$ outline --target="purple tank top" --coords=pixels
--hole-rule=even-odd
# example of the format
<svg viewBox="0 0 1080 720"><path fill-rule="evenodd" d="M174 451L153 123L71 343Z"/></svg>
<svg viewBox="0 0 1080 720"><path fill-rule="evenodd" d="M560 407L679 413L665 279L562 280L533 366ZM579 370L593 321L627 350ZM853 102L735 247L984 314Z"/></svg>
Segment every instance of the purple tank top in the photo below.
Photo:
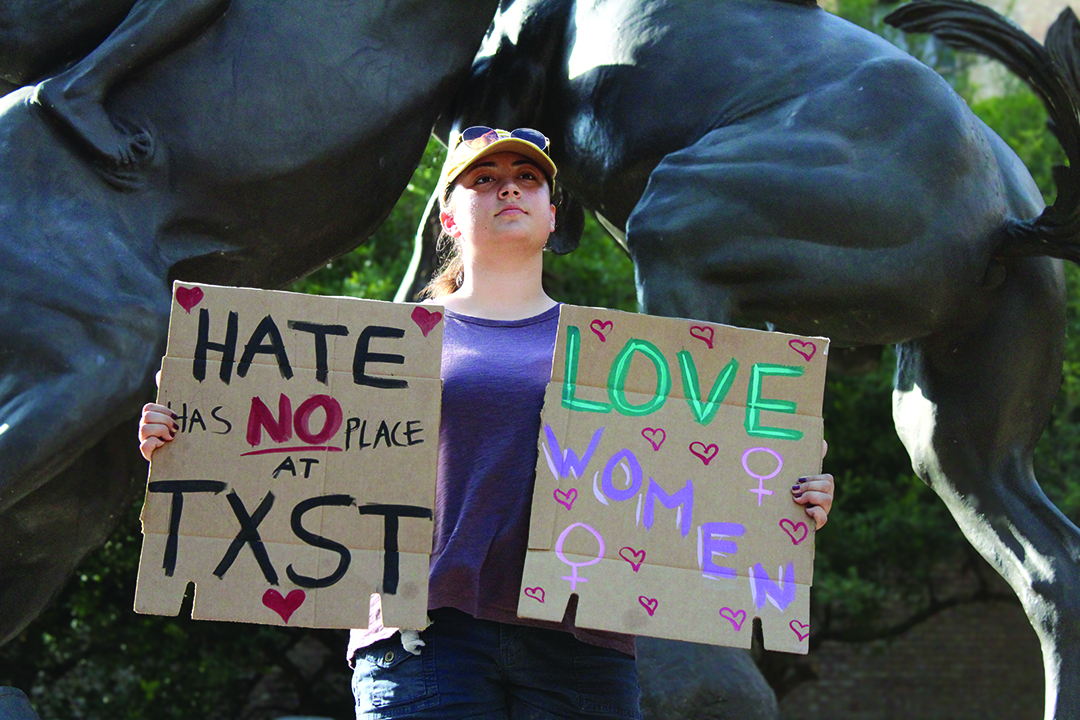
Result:
<svg viewBox="0 0 1080 720"><path fill-rule="evenodd" d="M558 628L572 632L584 641L634 655L633 636L574 628L571 615L559 624L518 618L516 612L527 546L531 504L538 453L537 445L545 391L550 378L559 317L558 305L535 317L512 321L487 320L445 311L442 358L443 386L434 536L429 579L429 608L454 607L478 618L513 624ZM381 618L374 617L367 631L354 631L350 648L361 647L388 634L381 630Z"/></svg>

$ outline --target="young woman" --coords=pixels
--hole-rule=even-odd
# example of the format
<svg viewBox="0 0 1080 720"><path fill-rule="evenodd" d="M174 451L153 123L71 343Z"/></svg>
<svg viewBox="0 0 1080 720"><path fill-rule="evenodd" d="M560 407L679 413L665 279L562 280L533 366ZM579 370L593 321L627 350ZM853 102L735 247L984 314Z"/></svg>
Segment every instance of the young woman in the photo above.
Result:
<svg viewBox="0 0 1080 720"><path fill-rule="evenodd" d="M474 127L464 130L447 159L441 186L441 221L446 238L453 244L452 259L428 287L428 295L446 308L442 365L443 388L438 486L429 592L430 626L421 632L383 627L376 603L367 630L354 630L350 647L358 718L640 718L633 637L574 627L572 606L560 624L517 618L516 610L525 557L543 396L549 379L558 323L558 305L542 288L542 253L557 216L551 193L556 167L547 154L548 139L535 130ZM792 493L821 528L832 504L833 478L823 474L797 482ZM144 456L172 437L172 421L166 407L146 405L140 432Z"/></svg>

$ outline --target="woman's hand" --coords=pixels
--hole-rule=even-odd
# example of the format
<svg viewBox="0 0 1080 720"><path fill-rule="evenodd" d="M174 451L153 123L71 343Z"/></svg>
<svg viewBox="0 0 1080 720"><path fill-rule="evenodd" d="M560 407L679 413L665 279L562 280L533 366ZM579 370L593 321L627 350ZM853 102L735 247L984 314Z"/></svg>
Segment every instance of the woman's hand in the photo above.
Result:
<svg viewBox="0 0 1080 720"><path fill-rule="evenodd" d="M805 506L806 513L816 522L816 529L820 529L826 524L833 500L834 494L834 477L830 474L821 474L799 478L797 482L792 488L792 492L795 502ZM827 443L823 443L822 459L827 452Z"/></svg>
<svg viewBox="0 0 1080 720"><path fill-rule="evenodd" d="M179 429L176 421L178 416L167 407L154 403L149 403L144 406L140 420L138 434L140 444L139 448L142 455L149 462L154 451L168 442L172 441Z"/></svg>

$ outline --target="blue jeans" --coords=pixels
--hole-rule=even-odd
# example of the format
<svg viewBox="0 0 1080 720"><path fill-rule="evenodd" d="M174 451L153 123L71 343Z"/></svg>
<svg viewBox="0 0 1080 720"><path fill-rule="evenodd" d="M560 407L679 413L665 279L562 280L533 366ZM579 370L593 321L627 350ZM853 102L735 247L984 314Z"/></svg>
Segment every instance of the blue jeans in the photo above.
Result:
<svg viewBox="0 0 1080 720"><path fill-rule="evenodd" d="M479 620L452 608L432 611L433 625L420 634L425 643L418 657L403 649L398 635L360 650L356 656L353 689L358 720L378 720L390 718L419 718L499 720L537 720L589 718L641 718L636 661L623 653L586 644L565 632Z"/></svg>

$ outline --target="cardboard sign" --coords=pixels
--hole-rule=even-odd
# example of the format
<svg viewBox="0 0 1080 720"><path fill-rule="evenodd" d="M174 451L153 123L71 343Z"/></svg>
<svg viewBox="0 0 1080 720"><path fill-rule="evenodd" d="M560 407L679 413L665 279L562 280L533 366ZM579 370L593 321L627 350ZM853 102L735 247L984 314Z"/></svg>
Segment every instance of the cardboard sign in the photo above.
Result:
<svg viewBox="0 0 1080 720"><path fill-rule="evenodd" d="M822 446L822 397L828 341L689 321L563 305L556 352L542 420L529 545L518 612L521 617L560 621L572 594L578 595L577 626L729 646L750 647L754 617L761 618L765 648L806 654L814 551L814 525L789 489L801 477L819 472Z"/></svg>
<svg viewBox="0 0 1080 720"><path fill-rule="evenodd" d="M387 625L425 627L440 412L442 308L279 292L176 283L167 354L163 361L159 399L180 416L177 438L154 453L142 519L144 537L135 602L136 612L176 616L189 580L197 585L192 617L308 627L362 627L367 624L370 594L380 592Z"/></svg>

